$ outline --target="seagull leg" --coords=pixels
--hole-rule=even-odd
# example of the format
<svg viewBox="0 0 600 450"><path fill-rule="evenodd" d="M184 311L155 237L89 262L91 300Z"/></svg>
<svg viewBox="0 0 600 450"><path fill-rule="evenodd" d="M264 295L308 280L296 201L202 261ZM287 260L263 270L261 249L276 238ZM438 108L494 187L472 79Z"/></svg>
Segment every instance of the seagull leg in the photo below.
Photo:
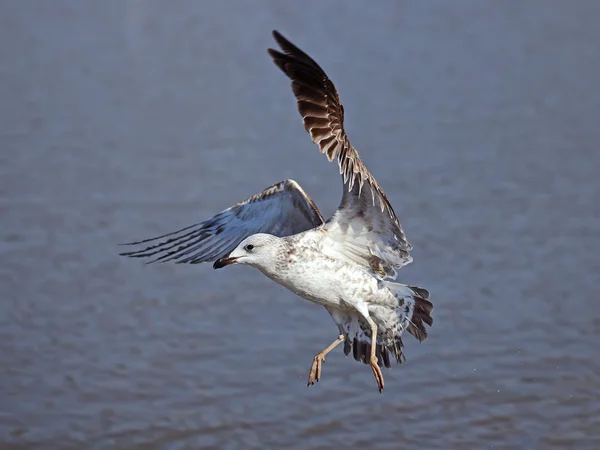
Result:
<svg viewBox="0 0 600 450"><path fill-rule="evenodd" d="M378 359L376 355L378 326L370 316L367 304L362 302L355 306L357 311L368 323L371 333L371 353L369 362L378 385L379 392L382 392L384 385L384 381L382 373L378 363Z"/></svg>
<svg viewBox="0 0 600 450"><path fill-rule="evenodd" d="M378 359L376 356L377 334L377 326L373 320L368 316L367 319L371 328L371 350L370 365L373 371L375 377L377 381L379 392L382 392L384 385L384 381L382 373L380 368L378 364Z"/></svg>
<svg viewBox="0 0 600 450"><path fill-rule="evenodd" d="M368 322L370 326L371 332L371 348L370 365L372 369L378 385L379 392L382 392L384 385L384 381L382 373L380 368L378 364L378 359L376 355L377 337L377 326L371 317L365 315L365 318Z"/></svg>
<svg viewBox="0 0 600 450"><path fill-rule="evenodd" d="M345 340L345 335L339 335L337 339L321 352L315 355L309 374L307 386L310 386L319 381L321 374L321 367L326 355L331 351L337 346Z"/></svg>

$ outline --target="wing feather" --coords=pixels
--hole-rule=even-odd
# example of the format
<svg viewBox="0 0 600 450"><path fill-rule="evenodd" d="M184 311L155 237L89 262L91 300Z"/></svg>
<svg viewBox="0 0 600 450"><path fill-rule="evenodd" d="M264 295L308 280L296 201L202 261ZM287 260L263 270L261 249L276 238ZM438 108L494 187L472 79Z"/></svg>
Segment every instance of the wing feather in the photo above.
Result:
<svg viewBox="0 0 600 450"><path fill-rule="evenodd" d="M228 254L246 237L261 232L283 237L299 233L322 225L324 221L315 204L294 180L286 180L270 187L258 194L225 210L206 221L157 237L129 243L123 245L135 245L146 244L145 248L122 253L122 256L141 258L153 258L150 262L162 262L173 261L179 263L198 263L216 260Z"/></svg>
<svg viewBox="0 0 600 450"><path fill-rule="evenodd" d="M328 254L370 268L374 274L383 278L395 278L397 269L412 261L410 255L411 245L407 240L397 217L382 188L362 162L355 148L351 145L343 126L344 110L335 86L320 66L309 56L275 30L274 36L282 51L270 49L268 51L277 66L291 79L292 89L297 99L299 111L303 118L305 128L311 136L312 140L327 157L329 161L337 158L340 172L345 187L341 205L325 226L330 244L323 248Z"/></svg>

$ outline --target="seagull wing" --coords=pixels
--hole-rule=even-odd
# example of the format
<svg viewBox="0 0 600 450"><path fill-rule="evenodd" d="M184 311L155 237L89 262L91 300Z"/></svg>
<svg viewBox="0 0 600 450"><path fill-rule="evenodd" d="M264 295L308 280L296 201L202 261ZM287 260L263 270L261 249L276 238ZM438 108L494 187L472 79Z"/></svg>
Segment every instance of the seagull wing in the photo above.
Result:
<svg viewBox="0 0 600 450"><path fill-rule="evenodd" d="M323 225L323 219L315 204L294 180L286 180L270 187L258 194L225 210L204 222L192 225L177 231L153 238L123 245L135 245L146 244L145 248L124 253L120 255L138 258L147 257L154 258L149 262L163 261L173 261L179 263L197 263L213 261L227 255L245 238L255 233L267 233L282 237L299 233Z"/></svg>
<svg viewBox="0 0 600 450"><path fill-rule="evenodd" d="M315 61L276 31L274 36L282 51L268 50L276 65L291 79L292 88L298 102L298 108L303 118L305 128L310 134L313 141L330 161L337 158L344 185L343 198L338 209L325 225L328 240L322 251L328 254L367 267L379 278L396 278L396 269L411 262L410 251L412 247L407 240L397 217L382 188L364 165L355 149L350 143L343 126L344 111L334 84Z"/></svg>

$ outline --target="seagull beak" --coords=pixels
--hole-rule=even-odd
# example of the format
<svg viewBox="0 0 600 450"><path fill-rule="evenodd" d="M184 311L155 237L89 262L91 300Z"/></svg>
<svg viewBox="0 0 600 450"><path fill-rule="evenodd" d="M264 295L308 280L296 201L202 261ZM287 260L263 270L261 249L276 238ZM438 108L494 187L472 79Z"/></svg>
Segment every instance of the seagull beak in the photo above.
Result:
<svg viewBox="0 0 600 450"><path fill-rule="evenodd" d="M214 262L213 267L215 269L219 269L229 265L234 264L237 262L238 258L236 257L224 257L219 259Z"/></svg>

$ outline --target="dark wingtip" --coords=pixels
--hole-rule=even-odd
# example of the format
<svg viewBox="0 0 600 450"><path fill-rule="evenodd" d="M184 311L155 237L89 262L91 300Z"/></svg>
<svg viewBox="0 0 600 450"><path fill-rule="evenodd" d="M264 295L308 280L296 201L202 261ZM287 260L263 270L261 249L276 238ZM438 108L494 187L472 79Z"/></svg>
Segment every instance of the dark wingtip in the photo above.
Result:
<svg viewBox="0 0 600 450"><path fill-rule="evenodd" d="M276 30L273 30L273 36L274 38L285 55L293 55L297 58L305 59L306 61L318 66L307 54ZM282 53L276 52L280 54Z"/></svg>
<svg viewBox="0 0 600 450"><path fill-rule="evenodd" d="M284 43L289 41L278 31L273 29L272 34L274 38L279 44L280 45L282 45L282 40Z"/></svg>
<svg viewBox="0 0 600 450"><path fill-rule="evenodd" d="M286 56L282 53L276 50L269 48L267 51L269 55L273 60L274 63L285 73L286 73L285 68L285 60Z"/></svg>
<svg viewBox="0 0 600 450"><path fill-rule="evenodd" d="M286 54L278 50L272 48L268 48L267 52L274 62L283 72L287 74L285 68ZM290 45L289 41L280 34L277 30L273 30L272 34L276 41L284 52L286 52L286 46Z"/></svg>
<svg viewBox="0 0 600 450"><path fill-rule="evenodd" d="M276 30L272 30L272 34L274 38L281 48L285 49L283 48L286 42L289 42ZM268 47L267 51L271 57L276 58L282 56L282 53L279 51Z"/></svg>

